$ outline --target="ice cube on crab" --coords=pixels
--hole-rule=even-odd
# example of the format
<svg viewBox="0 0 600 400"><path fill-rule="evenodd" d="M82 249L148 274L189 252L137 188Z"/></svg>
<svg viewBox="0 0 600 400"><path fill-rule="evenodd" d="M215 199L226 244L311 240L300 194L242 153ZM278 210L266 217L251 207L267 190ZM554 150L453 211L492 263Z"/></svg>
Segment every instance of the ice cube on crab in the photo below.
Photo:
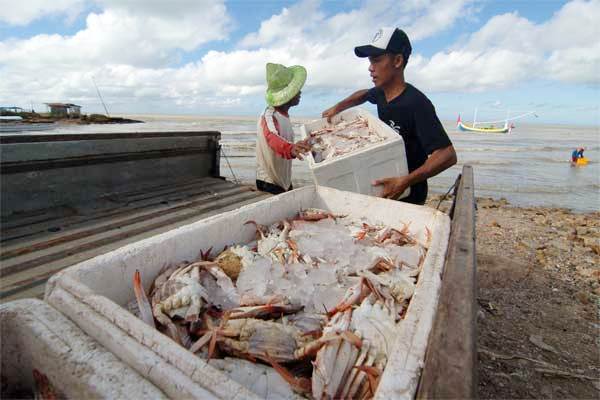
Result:
<svg viewBox="0 0 600 400"><path fill-rule="evenodd" d="M421 260L425 255L425 251L423 247L419 245L411 245L399 246L391 244L385 246L385 250L394 261L396 265L404 264L411 268L418 268Z"/></svg>
<svg viewBox="0 0 600 400"><path fill-rule="evenodd" d="M216 368L225 373L233 380L246 387L252 392L264 399L271 400L300 400L304 398L294 393L289 384L271 367L261 364L253 363L242 359L227 357L223 359L216 359L211 361L211 366Z"/></svg>
<svg viewBox="0 0 600 400"><path fill-rule="evenodd" d="M257 257L252 265L244 266L239 275L236 283L239 293L252 295L254 296L261 297L267 294L267 285L273 261L264 257Z"/></svg>

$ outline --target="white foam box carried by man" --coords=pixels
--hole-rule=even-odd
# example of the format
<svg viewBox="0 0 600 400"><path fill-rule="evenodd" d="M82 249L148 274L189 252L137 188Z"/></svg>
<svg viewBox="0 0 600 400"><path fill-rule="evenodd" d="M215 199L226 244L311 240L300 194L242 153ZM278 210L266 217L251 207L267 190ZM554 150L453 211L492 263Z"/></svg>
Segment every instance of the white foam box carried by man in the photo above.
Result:
<svg viewBox="0 0 600 400"><path fill-rule="evenodd" d="M220 249L227 245L247 243L255 239L255 226L243 223L252 220L259 224L268 225L294 216L303 209L318 208L357 218L363 218L372 223L385 221L386 225L400 229L407 223L411 234L419 241L425 242L428 230L432 238L416 286L416 290L390 349L388 362L375 395L377 399L409 399L414 397L441 288L441 277L450 229L450 221L447 215L430 208L323 187L307 186L288 192L139 241L65 269L52 277L46 286L45 300L70 318L85 331L172 398L186 398L256 399L264 396L237 382L176 343L127 311L125 306L134 299L133 277L136 270L140 270L143 286L147 290L165 265L173 265L182 261L196 259L201 249L215 248Z"/></svg>
<svg viewBox="0 0 600 400"><path fill-rule="evenodd" d="M52 389L58 399L60 395L70 399L114 399L141 398L166 399L165 394L124 363L85 333L63 315L46 303L37 299L22 299L0 305L1 389L0 398L39 398L32 393L43 391L47 393ZM37 381L34 377L34 369L38 375Z"/></svg>
<svg viewBox="0 0 600 400"><path fill-rule="evenodd" d="M387 138L382 142L370 145L351 153L317 163L311 153L306 155L311 173L315 184L352 192L375 196L381 196L383 185L372 186L372 181L389 177L409 175L404 142L401 136L385 123L378 118L362 108L355 107L342 112L334 116L329 124L325 118L302 125L300 131L303 139L307 137L311 132L346 121L352 121L361 116L367 120L368 128ZM410 194L410 188L407 188L399 198L404 198Z"/></svg>

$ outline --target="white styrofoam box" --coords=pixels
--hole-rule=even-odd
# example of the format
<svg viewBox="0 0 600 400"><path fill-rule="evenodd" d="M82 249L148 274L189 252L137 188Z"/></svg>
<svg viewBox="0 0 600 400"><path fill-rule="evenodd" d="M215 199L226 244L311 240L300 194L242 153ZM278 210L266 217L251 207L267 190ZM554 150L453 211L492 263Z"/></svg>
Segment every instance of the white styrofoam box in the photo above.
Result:
<svg viewBox="0 0 600 400"><path fill-rule="evenodd" d="M247 243L254 239L255 229L250 225L244 225L245 221L253 220L260 224L269 224L294 216L299 210L313 207L368 220L373 223L382 222L392 227L401 228L410 221L410 230L419 240L426 241L426 228L430 230L432 238L417 285L416 291L404 319L399 325L396 341L377 393L377 398L410 398L414 395L437 305L450 226L449 216L431 208L337 190L332 188L308 186L288 192L134 243L63 270L46 284L46 300L67 315L92 336L172 397L189 397L190 393L204 390L207 395L223 398L257 398L247 389L234 382L205 362L129 313L122 306L134 299L132 280L136 268L141 271L143 285L148 288L164 265L195 259L201 249L219 248L236 243ZM172 387L176 377L179 383L178 387ZM397 378L399 373L406 374L402 379Z"/></svg>
<svg viewBox="0 0 600 400"><path fill-rule="evenodd" d="M351 121L362 115L367 121L369 128L388 139L351 153L317 163L311 152L306 155L311 173L315 184L352 192L376 196L381 196L383 185L373 186L372 181L383 178L409 175L404 142L401 136L381 120L364 109L355 107L344 111L334 116L331 124L324 118L302 125L300 129L302 137L305 138L313 131L345 121ZM407 188L399 198L404 198L410 194L410 188Z"/></svg>
<svg viewBox="0 0 600 400"><path fill-rule="evenodd" d="M53 387L68 398L77 399L120 399L131 398L134 392L138 398L151 399L166 399L165 394L83 332L63 315L43 301L36 299L23 299L0 305L0 322L1 366L2 398L13 398L17 395L24 395L28 393L33 397L34 383L33 368L46 376Z"/></svg>

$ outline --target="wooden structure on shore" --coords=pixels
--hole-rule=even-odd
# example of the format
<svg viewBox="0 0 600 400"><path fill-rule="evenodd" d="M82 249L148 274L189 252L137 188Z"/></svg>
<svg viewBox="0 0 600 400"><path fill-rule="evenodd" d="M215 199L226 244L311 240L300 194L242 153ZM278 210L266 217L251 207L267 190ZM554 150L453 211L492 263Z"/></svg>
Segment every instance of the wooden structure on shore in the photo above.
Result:
<svg viewBox="0 0 600 400"><path fill-rule="evenodd" d="M81 106L75 104L69 103L44 103L48 106L50 114L53 116L62 117L79 117L81 114Z"/></svg>

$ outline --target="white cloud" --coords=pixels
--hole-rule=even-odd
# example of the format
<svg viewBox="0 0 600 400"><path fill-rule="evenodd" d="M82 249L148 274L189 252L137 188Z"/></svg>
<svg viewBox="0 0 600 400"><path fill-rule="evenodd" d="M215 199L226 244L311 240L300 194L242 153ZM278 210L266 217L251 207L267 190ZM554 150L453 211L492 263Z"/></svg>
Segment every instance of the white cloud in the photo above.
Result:
<svg viewBox="0 0 600 400"><path fill-rule="evenodd" d="M437 53L428 59L421 57L415 57L409 63L406 75L422 87L432 91L482 91L494 88L505 87L530 79L539 79L578 84L600 84L600 29L597 23L600 19L600 0L584 1L577 0L566 4L546 22L537 25L513 12L493 17L478 31L471 34L464 44L457 43L449 50Z"/></svg>
<svg viewBox="0 0 600 400"><path fill-rule="evenodd" d="M38 35L26 40L10 40L0 43L0 51L3 55L0 63L8 65L18 65L30 68L50 68L56 71L86 68L103 64L125 64L137 66L162 66L173 62L176 58L177 50L190 51L210 41L224 39L228 31L229 17L223 4L215 1L207 0L195 2L187 8L184 16L173 13L139 13L123 7L105 10L101 13L90 13L86 20L86 28L72 36L48 35Z"/></svg>
<svg viewBox="0 0 600 400"><path fill-rule="evenodd" d="M98 102L90 77L95 77L107 102L163 102L184 106L237 107L249 98L260 99L265 87L265 62L304 65L308 71L307 90L316 93L342 93L370 85L367 60L358 60L353 53L354 46L369 42L376 26L401 26L407 31L413 43L413 54L407 68L407 79L426 91L478 91L514 85L519 82L534 78L586 84L597 84L600 52L596 20L600 20L600 0L586 1L577 0L566 4L544 23L534 23L515 12L493 17L481 28L448 48L429 57L420 54L419 41L441 34L461 20L473 18L473 0L414 0L399 2L395 0L366 0L360 7L329 15L317 0L301 1L264 20L257 29L240 40L232 51L209 50L198 60L180 66L180 55L228 38L233 24L223 1L209 0L179 0L167 2L160 0L95 0L98 10L87 15L85 28L70 36L51 34L0 41L0 75L9 79L0 79L0 100L22 104L32 97L46 101ZM67 9L84 3L73 0L56 0L53 6L35 7L20 21L28 21L50 13L66 13ZM0 19L9 20L7 16L0 14Z"/></svg>
<svg viewBox="0 0 600 400"><path fill-rule="evenodd" d="M65 15L72 18L81 12L84 0L28 0L24 1L6 0L0 0L0 22L5 22L11 25L26 25L31 22L42 17L50 15Z"/></svg>

